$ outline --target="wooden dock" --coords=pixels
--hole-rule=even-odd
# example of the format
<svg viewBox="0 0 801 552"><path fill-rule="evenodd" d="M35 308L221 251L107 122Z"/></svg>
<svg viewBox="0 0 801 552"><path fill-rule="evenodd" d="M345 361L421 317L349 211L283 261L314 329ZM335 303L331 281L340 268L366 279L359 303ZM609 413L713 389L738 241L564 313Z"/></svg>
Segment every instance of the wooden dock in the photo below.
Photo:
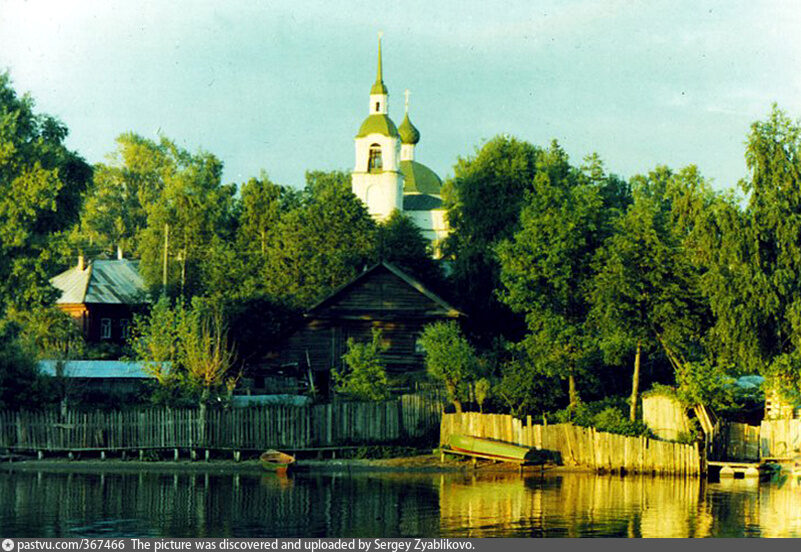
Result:
<svg viewBox="0 0 801 552"><path fill-rule="evenodd" d="M746 478L755 477L759 477L765 465L765 462L747 462L725 461L706 461L709 467L720 467L719 478L735 477L738 473Z"/></svg>

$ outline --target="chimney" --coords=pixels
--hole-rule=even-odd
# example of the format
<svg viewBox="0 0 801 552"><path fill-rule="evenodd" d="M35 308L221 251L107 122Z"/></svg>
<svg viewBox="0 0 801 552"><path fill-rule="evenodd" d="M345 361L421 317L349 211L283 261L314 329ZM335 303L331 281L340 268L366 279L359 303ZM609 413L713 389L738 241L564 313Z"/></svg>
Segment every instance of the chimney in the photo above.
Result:
<svg viewBox="0 0 801 552"><path fill-rule="evenodd" d="M79 254L78 259L77 268L81 271L85 270L86 266L85 263L85 259L83 254Z"/></svg>
<svg viewBox="0 0 801 552"><path fill-rule="evenodd" d="M122 247L118 245L117 248L117 260L122 260L124 259Z"/></svg>

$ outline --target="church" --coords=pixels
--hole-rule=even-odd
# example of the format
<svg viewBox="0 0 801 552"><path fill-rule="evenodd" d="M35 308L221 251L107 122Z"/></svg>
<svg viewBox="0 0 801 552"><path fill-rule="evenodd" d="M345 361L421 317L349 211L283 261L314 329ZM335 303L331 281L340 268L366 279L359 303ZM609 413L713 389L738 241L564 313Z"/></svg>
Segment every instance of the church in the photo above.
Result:
<svg viewBox="0 0 801 552"><path fill-rule="evenodd" d="M388 103L388 90L383 81L382 67L381 40L379 36L377 76L369 94L369 114L360 127L355 139L355 165L352 174L352 192L367 205L370 214L378 221L384 220L396 209L408 215L418 226L425 237L431 241L435 256L439 256L439 245L448 233L449 229L441 195L442 181L432 170L415 159L415 149L420 140L420 133L410 120L409 113L408 89L406 93L405 114L402 122L398 128L389 116Z"/></svg>

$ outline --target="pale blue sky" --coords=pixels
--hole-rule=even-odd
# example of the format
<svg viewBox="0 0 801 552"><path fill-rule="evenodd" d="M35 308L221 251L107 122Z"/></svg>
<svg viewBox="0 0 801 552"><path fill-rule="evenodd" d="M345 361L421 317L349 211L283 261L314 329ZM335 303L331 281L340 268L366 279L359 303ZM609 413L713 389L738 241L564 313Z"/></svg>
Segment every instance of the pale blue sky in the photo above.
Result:
<svg viewBox="0 0 801 552"><path fill-rule="evenodd" d="M241 182L265 169L275 182L300 186L306 169L350 169L353 162L353 138L368 109L367 97L375 75L376 32L384 31L384 79L390 91L390 114L399 125L403 111L403 89L411 89L411 118L423 135L416 157L446 178L458 155L466 155L495 134L507 133L543 146L556 137L575 162L597 150L611 171L627 177L662 163L677 168L693 162L720 187L731 187L744 174L743 147L750 123L765 116L774 100L795 118L801 117L801 1L635 1L403 2L103 1L0 0L0 68L8 69L17 90L31 92L40 110L58 116L70 129L69 145L94 163L114 149L114 137L129 130L154 138L159 131L191 150L206 149L224 160L226 182Z"/></svg>

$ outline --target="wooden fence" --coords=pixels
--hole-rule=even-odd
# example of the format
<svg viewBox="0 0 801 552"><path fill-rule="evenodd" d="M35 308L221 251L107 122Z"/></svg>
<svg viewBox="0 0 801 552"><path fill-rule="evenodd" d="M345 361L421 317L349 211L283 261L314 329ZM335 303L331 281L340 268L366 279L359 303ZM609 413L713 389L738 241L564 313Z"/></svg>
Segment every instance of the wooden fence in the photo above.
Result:
<svg viewBox="0 0 801 552"><path fill-rule="evenodd" d="M759 433L760 453L760 458L783 459L789 459L801 456L801 419L786 419L782 420L764 420L758 428Z"/></svg>
<svg viewBox="0 0 801 552"><path fill-rule="evenodd" d="M427 446L435 442L443 405L412 395L408 395L395 400L378 403L360 403L348 402L304 407L284 406L267 406L208 411L206 421L201 419L198 410L156 409L122 412L69 412L64 417L54 412L0 412L0 448L19 451L53 451L167 449L258 450L270 448L297 450L355 445L400 444Z"/></svg>
<svg viewBox="0 0 801 552"><path fill-rule="evenodd" d="M508 415L463 413L443 415L440 432L440 444L445 445L452 434L462 434L504 441L557 453L565 465L585 466L599 470L612 471L623 470L627 472L697 475L701 472L701 459L697 446L662 441L640 437L631 437L607 433L568 424L556 424L544 425L532 424L529 416L525 422Z"/></svg>

